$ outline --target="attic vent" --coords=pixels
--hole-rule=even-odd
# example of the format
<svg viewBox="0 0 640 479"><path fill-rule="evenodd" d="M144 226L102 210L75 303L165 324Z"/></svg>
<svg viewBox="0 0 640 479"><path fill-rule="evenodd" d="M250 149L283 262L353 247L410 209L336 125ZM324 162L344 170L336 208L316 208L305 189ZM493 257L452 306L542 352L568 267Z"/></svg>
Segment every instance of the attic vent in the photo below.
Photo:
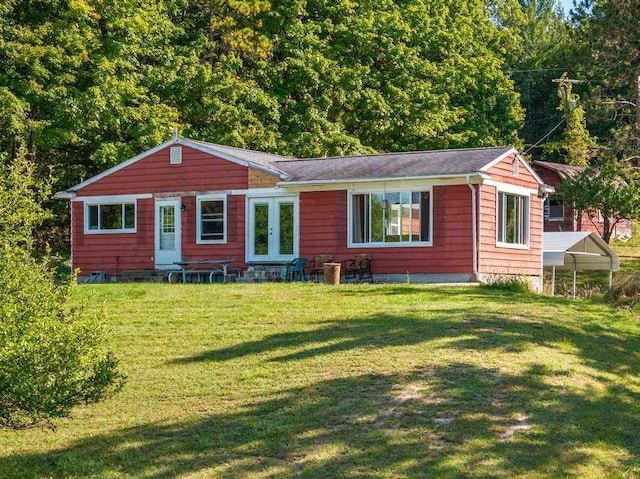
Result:
<svg viewBox="0 0 640 479"><path fill-rule="evenodd" d="M170 164L176 164L174 165L182 164L182 148L180 147L171 147L170 150Z"/></svg>
<svg viewBox="0 0 640 479"><path fill-rule="evenodd" d="M519 162L517 158L514 158L512 162L513 175L516 176L518 176L519 172Z"/></svg>

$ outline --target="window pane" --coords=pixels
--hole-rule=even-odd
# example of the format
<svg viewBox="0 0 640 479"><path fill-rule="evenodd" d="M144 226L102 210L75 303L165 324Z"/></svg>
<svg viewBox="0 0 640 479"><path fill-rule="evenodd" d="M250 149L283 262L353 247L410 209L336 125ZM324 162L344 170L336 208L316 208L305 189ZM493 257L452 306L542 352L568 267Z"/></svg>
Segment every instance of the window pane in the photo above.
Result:
<svg viewBox="0 0 640 479"><path fill-rule="evenodd" d="M131 229L135 228L135 205L133 204L126 204L124 205L125 211L125 228Z"/></svg>
<svg viewBox="0 0 640 479"><path fill-rule="evenodd" d="M175 206L160 206L160 229L159 233L160 237L160 250L167 251L171 251L175 250L176 244L176 239Z"/></svg>
<svg viewBox="0 0 640 479"><path fill-rule="evenodd" d="M254 255L268 255L269 251L269 234L268 230L269 226L269 204L254 204Z"/></svg>
<svg viewBox="0 0 640 479"><path fill-rule="evenodd" d="M517 197L510 195L505 195L506 199L506 226L505 230L506 234L506 243L517 243L518 217Z"/></svg>
<svg viewBox="0 0 640 479"><path fill-rule="evenodd" d="M224 200L207 200L200 203L200 216L201 225L200 232L201 240L208 241L217 241L224 240Z"/></svg>
<svg viewBox="0 0 640 479"><path fill-rule="evenodd" d="M385 236L385 218L384 197L384 193L373 193L369 195L371 204L370 209L371 235L371 242L384 242Z"/></svg>
<svg viewBox="0 0 640 479"><path fill-rule="evenodd" d="M369 200L369 194L358 194L352 196L352 234L353 236L352 241L355 243L369 242L368 228L369 224L368 208Z"/></svg>
<svg viewBox="0 0 640 479"><path fill-rule="evenodd" d="M421 209L420 226L420 241L430 241L430 192L420 192L420 205Z"/></svg>
<svg viewBox="0 0 640 479"><path fill-rule="evenodd" d="M122 229L123 225L122 206L121 204L116 204L114 205L100 205L100 229L105 230L113 230Z"/></svg>
<svg viewBox="0 0 640 479"><path fill-rule="evenodd" d="M401 212L400 193L385 193L385 215L386 225L384 242L399 242L401 235Z"/></svg>
<svg viewBox="0 0 640 479"><path fill-rule="evenodd" d="M279 203L280 236L279 253L282 255L293 255L294 251L293 247L294 243L294 205L291 203Z"/></svg>
<svg viewBox="0 0 640 479"><path fill-rule="evenodd" d="M404 193L400 193L401 211L401 241L406 242L411 241L411 193L407 192L402 192Z"/></svg>
<svg viewBox="0 0 640 479"><path fill-rule="evenodd" d="M498 208L498 240L510 244L526 244L527 238L528 208L528 199L524 197L502 193L499 195Z"/></svg>
<svg viewBox="0 0 640 479"><path fill-rule="evenodd" d="M88 207L89 211L88 230L96 230L99 228L98 217L98 213L99 207L96 205L91 205Z"/></svg>
<svg viewBox="0 0 640 479"><path fill-rule="evenodd" d="M564 218L564 203L562 195L555 195L551 196L547 199L549 211L549 218L560 219Z"/></svg>
<svg viewBox="0 0 640 479"><path fill-rule="evenodd" d="M412 192L411 195L411 241L420 241L421 217L421 213L420 200L421 194L418 192Z"/></svg>

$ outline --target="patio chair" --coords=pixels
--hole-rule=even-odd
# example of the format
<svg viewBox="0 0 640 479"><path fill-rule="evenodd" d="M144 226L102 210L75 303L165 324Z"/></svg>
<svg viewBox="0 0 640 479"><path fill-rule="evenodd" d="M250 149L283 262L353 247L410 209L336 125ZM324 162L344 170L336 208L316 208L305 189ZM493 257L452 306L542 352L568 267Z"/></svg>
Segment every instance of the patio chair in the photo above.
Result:
<svg viewBox="0 0 640 479"><path fill-rule="evenodd" d="M321 255L316 255L310 263L310 280L318 282L323 278L324 274L324 263L333 262L334 260L333 256L328 254Z"/></svg>
<svg viewBox="0 0 640 479"><path fill-rule="evenodd" d="M305 265L310 262L308 259L301 257L295 258L292 262L285 265L285 281L292 281L296 280L296 276L299 281L306 281L306 276L304 271Z"/></svg>
<svg viewBox="0 0 640 479"><path fill-rule="evenodd" d="M345 282L350 281L366 281L373 282L372 271L371 267L372 261L372 254L356 254L353 258L344 260L342 262L342 272Z"/></svg>

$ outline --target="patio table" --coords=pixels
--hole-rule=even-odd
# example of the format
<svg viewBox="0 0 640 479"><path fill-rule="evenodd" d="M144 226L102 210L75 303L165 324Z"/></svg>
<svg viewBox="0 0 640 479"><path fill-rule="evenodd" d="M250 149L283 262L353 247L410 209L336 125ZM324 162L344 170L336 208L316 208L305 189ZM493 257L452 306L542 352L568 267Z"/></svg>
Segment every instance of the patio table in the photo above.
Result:
<svg viewBox="0 0 640 479"><path fill-rule="evenodd" d="M215 259L213 260L195 260L174 262L174 264L181 267L180 271L173 271L169 273L168 278L170 283L172 273L180 273L182 276L182 280L183 284L186 283L186 275L191 272L198 272L198 269L189 269L188 266L193 265L220 265L222 269L217 268L210 272L209 277L209 281L211 284L215 273L219 272L223 272L223 282L226 282L228 265L234 262L234 260L228 259Z"/></svg>

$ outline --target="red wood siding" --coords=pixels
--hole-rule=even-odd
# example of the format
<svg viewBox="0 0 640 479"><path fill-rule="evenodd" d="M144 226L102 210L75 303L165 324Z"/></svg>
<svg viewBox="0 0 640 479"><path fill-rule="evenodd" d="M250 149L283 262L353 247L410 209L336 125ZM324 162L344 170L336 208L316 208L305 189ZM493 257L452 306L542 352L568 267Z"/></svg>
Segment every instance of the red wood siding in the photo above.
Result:
<svg viewBox="0 0 640 479"><path fill-rule="evenodd" d="M225 191L233 189L245 189L248 185L248 168L184 146L181 165L171 165L169 161L169 147L79 190L78 196L105 196L129 194L190 192L205 191ZM153 269L155 265L155 199L137 199L137 233L107 234L84 234L84 202L78 201L72 202L73 228L73 268L80 268L80 276L88 276L91 270L106 270L112 275L116 274L116 256L120 256L118 273L128 270ZM244 265L245 227L244 196L227 196L227 245L196 245L196 198L192 195L181 197L186 210L181 213L182 229L182 247L184 259L203 259L207 258L230 259L237 261L233 266Z"/></svg>
<svg viewBox="0 0 640 479"><path fill-rule="evenodd" d="M84 234L84 201L72 201L73 247L72 268L80 270L79 276L88 276L92 270L99 270L108 271L112 276L127 270L154 269L154 199L138 199L137 204L137 233L99 234ZM121 257L117 263L116 256Z"/></svg>
<svg viewBox="0 0 640 479"><path fill-rule="evenodd" d="M479 205L480 213L479 253L479 263L478 272L486 274L497 274L540 275L542 266L542 242L543 220L542 201L537 194L530 194L529 199L529 249L522 249L497 247L496 190L495 186L481 185ZM512 161L514 157L507 157L488 171L492 180L537 190L540 186L534 176L521 163L518 176L513 175Z"/></svg>
<svg viewBox="0 0 640 479"><path fill-rule="evenodd" d="M516 155L510 155L492 167L486 172L493 180L524 187L530 188L538 190L539 186L538 182L532 174L528 170L522 160L519 160L519 172L516 177L513 173L513 168L512 163Z"/></svg>
<svg viewBox="0 0 640 479"><path fill-rule="evenodd" d="M347 248L347 191L308 192L300 194L300 255L309 258L322 254L332 254L337 260L348 258L359 253L370 253L373 257L373 272L377 274L403 274L407 272L412 274L447 273L469 274L473 272L472 259L471 190L465 185L455 186L435 187L433 193L433 233L434 245L430 247L407 247Z"/></svg>
<svg viewBox="0 0 640 479"><path fill-rule="evenodd" d="M169 161L170 147L166 148L83 188L78 192L78 196L110 195L191 191L202 191L240 189L247 188L248 184L248 168L188 147L183 146L182 165L171 165Z"/></svg>
<svg viewBox="0 0 640 479"><path fill-rule="evenodd" d="M232 259L237 262L230 266L235 267L243 266L245 258L245 195L227 195L227 244L196 244L196 197L183 197L183 202L187 209L182 214L182 254L184 260L205 259Z"/></svg>
<svg viewBox="0 0 640 479"><path fill-rule="evenodd" d="M542 267L542 203L540 198L534 194L530 195L529 249L521 249L496 247L496 187L484 185L481 188L481 198L480 202L481 214L481 220L479 254L479 272L487 274L504 274L539 275Z"/></svg>

